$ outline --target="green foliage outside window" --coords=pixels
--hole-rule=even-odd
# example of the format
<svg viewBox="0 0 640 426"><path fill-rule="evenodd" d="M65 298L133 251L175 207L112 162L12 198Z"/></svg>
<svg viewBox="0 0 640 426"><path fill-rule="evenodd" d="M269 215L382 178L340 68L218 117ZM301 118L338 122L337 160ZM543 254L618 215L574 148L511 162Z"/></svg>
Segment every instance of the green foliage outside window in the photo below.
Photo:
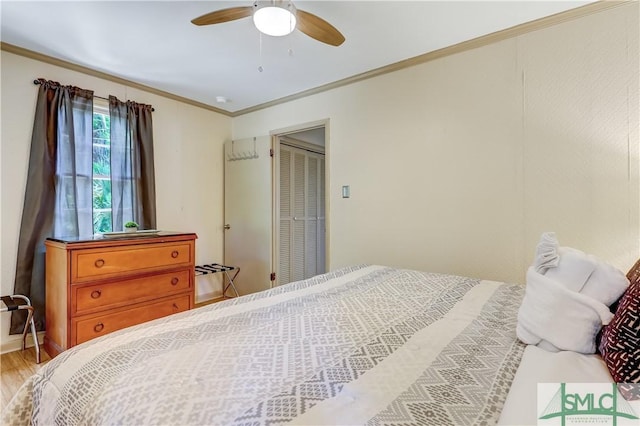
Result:
<svg viewBox="0 0 640 426"><path fill-rule="evenodd" d="M110 118L108 114L99 113L94 111L93 118L93 223L94 233L112 232L111 206L110 153Z"/></svg>

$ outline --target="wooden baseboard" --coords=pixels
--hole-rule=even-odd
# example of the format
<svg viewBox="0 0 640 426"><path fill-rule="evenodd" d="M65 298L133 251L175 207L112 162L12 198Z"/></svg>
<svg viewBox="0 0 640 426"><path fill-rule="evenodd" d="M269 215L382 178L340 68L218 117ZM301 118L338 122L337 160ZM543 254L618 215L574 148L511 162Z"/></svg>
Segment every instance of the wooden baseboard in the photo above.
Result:
<svg viewBox="0 0 640 426"><path fill-rule="evenodd" d="M222 294L220 289L219 291L215 291L203 294L195 294L195 307L198 307L210 303L210 301L214 300L219 301L216 299L222 299Z"/></svg>
<svg viewBox="0 0 640 426"><path fill-rule="evenodd" d="M20 334L18 335L10 335L8 339L2 341L0 348L0 353L3 354L22 350L22 335ZM34 346L33 340L30 333L27 335L26 346L28 348ZM41 348L43 344L44 336L45 332L37 332L38 340Z"/></svg>
<svg viewBox="0 0 640 426"><path fill-rule="evenodd" d="M50 339L45 335L44 340L44 344L41 346L45 349L44 350L52 359L64 351L64 349L58 345L52 340Z"/></svg>
<svg viewBox="0 0 640 426"><path fill-rule="evenodd" d="M195 304L195 308L197 308L225 300L227 299L221 296L217 296L212 298L203 300Z"/></svg>

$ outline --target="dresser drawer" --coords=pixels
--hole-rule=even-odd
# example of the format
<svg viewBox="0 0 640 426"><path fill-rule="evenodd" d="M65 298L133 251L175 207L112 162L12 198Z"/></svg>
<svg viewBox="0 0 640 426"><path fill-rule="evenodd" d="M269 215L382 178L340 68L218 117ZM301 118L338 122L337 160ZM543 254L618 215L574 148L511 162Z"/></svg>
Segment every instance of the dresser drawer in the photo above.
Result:
<svg viewBox="0 0 640 426"><path fill-rule="evenodd" d="M192 263L194 256L192 249L193 245L188 243L170 243L166 244L151 244L122 248L100 249L76 250L72 252L71 267L71 283L93 281L97 279L122 276L170 267L176 267L182 265L187 266Z"/></svg>
<svg viewBox="0 0 640 426"><path fill-rule="evenodd" d="M190 301L190 295L183 295L148 304L121 311L98 316L94 316L90 318L76 318L72 319L72 328L75 332L73 338L72 346L85 342L92 339L127 327L170 315L176 313L188 310Z"/></svg>
<svg viewBox="0 0 640 426"><path fill-rule="evenodd" d="M172 294L186 291L192 286L191 277L194 272L190 269L181 270L114 282L110 282L85 286L73 286L72 312L77 315L89 313L153 299L160 298Z"/></svg>

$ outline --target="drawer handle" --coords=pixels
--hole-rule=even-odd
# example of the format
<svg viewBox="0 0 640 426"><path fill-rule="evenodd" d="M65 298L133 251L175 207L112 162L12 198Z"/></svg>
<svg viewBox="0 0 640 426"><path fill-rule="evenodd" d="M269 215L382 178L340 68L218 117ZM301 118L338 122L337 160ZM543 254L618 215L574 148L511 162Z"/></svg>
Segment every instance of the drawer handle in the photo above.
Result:
<svg viewBox="0 0 640 426"><path fill-rule="evenodd" d="M177 258L179 254L180 253L176 250L175 250L171 253L171 257L173 258Z"/></svg>
<svg viewBox="0 0 640 426"><path fill-rule="evenodd" d="M96 332L100 332L104 329L104 325L103 323L99 323L94 326L94 331Z"/></svg>
<svg viewBox="0 0 640 426"><path fill-rule="evenodd" d="M173 307L175 310L179 310L179 308L177 304L175 303L173 303Z"/></svg>
<svg viewBox="0 0 640 426"><path fill-rule="evenodd" d="M91 298L96 299L100 297L101 295L101 290L93 290L91 294Z"/></svg>
<svg viewBox="0 0 640 426"><path fill-rule="evenodd" d="M105 263L104 259L97 259L94 264L97 268L101 268Z"/></svg>
<svg viewBox="0 0 640 426"><path fill-rule="evenodd" d="M174 277L171 281L171 285L175 286L176 285L178 284L179 280L177 277Z"/></svg>

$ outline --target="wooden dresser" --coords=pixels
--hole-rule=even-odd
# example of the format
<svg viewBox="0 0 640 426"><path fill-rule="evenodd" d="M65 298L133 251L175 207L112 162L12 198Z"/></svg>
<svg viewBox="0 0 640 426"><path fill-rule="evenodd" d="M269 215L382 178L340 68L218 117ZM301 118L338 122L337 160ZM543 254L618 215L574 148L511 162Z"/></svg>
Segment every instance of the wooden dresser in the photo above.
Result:
<svg viewBox="0 0 640 426"><path fill-rule="evenodd" d="M46 239L46 250L46 329L43 347L52 358L66 349L89 340L123 328L194 308L195 233L161 232L153 235L126 237L66 240L62 239Z"/></svg>

